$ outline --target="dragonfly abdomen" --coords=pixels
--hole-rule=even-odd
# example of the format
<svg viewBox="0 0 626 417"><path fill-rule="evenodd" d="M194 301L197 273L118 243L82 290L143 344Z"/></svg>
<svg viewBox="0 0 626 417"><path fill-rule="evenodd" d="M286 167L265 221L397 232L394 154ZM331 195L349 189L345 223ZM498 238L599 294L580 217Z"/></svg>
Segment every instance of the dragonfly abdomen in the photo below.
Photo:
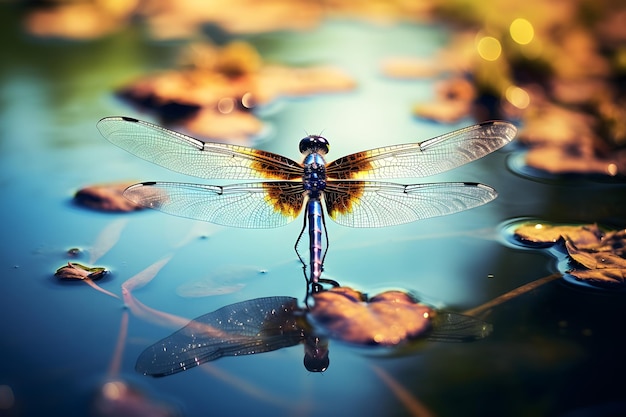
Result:
<svg viewBox="0 0 626 417"><path fill-rule="evenodd" d="M309 226L310 252L310 282L317 283L320 279L323 267L322 250L323 217L322 207L319 199L314 198L310 198L307 204L307 218Z"/></svg>

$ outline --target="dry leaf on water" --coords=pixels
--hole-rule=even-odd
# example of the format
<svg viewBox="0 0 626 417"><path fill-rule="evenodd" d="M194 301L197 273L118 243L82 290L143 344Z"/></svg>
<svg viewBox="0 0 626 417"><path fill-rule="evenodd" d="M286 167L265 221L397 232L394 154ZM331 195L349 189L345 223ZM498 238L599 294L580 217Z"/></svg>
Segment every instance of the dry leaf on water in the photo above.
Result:
<svg viewBox="0 0 626 417"><path fill-rule="evenodd" d="M194 44L182 53L182 68L143 77L122 88L118 93L126 100L157 113L162 119L176 124L189 133L203 138L241 142L261 132L264 126L251 111L255 106L269 103L280 97L296 97L322 93L350 91L355 87L355 82L343 72L333 67L292 68L283 66L265 64L253 46L243 42L232 42L221 49L208 44Z"/></svg>
<svg viewBox="0 0 626 417"><path fill-rule="evenodd" d="M315 304L309 313L316 323L327 331L331 337L354 344L392 346L423 336L431 329L431 316L434 312L431 308L412 299L408 294L398 291L389 291L373 297L366 302L363 294L346 287L340 287L327 291L314 294Z"/></svg>
<svg viewBox="0 0 626 417"><path fill-rule="evenodd" d="M97 280L102 278L107 272L105 268L97 267L91 268L78 263L69 262L68 264L60 268L56 271L55 276L60 279L67 280L83 280L87 279L92 280Z"/></svg>
<svg viewBox="0 0 626 417"><path fill-rule="evenodd" d="M573 268L567 272L580 281L602 288L623 288L626 283L625 273L626 269L626 230L604 231L594 224L576 226L566 225L548 225L547 224L526 224L516 229L515 234L521 240L534 243L556 243L562 239L565 243L565 247L569 256L575 263Z"/></svg>
<svg viewBox="0 0 626 417"><path fill-rule="evenodd" d="M124 197L123 194L124 190L134 183L128 182L94 185L83 188L76 192L74 199L77 204L96 210L114 212L126 212L143 209Z"/></svg>

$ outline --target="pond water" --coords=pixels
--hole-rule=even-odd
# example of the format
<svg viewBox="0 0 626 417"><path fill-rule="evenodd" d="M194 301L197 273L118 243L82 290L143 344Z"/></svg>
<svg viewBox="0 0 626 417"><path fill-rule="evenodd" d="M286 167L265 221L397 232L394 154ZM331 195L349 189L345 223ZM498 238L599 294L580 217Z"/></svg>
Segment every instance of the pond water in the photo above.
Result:
<svg viewBox="0 0 626 417"><path fill-rule="evenodd" d="M101 117L118 114L151 119L112 97L112 90L142 74L174 65L178 44L148 41L136 27L105 39L86 43L39 41L22 35L12 10L1 18L3 59L0 65L0 184L2 192L3 244L0 253L0 317L0 415L87 415L93 406L95 395L111 376L127 382L146 396L183 415L461 415L615 415L626 412L623 391L623 345L626 340L623 294L592 290L559 279L493 309L486 318L495 330L487 339L472 343L430 343L411 356L388 358L330 340L330 368L322 375L305 371L302 345L262 354L226 358L164 378L145 377L133 370L141 351L177 329L129 312L122 301L100 293L81 282L60 282L52 276L56 269L73 260L87 264L110 245L96 263L112 271L98 285L121 297L121 284L160 260L169 259L152 281L132 294L149 308L191 319L232 303L268 296L304 297L305 285L293 246L301 226L300 220L279 229L257 230L229 229L150 211L107 215L73 205L73 192L86 185L124 180L197 181L140 160L105 141L94 126ZM325 266L326 275L370 295L391 288L411 291L429 304L457 312L473 308L517 287L553 273L557 263L545 252L511 246L502 232L511 219L530 217L557 222L595 222L612 227L625 227L626 194L622 185L572 179L543 182L511 173L506 160L517 150L514 144L483 159L426 181L467 181L488 183L500 192L497 201L456 215L382 229L351 229L328 223L330 246ZM406 24L377 26L357 21L329 21L313 32L261 35L249 38L266 60L295 65L332 64L352 75L359 85L353 92L281 100L258 114L269 129L253 146L298 159L297 142L308 133L322 132L332 144L328 160L364 149L422 140L476 122L470 119L449 126L416 119L409 113L413 103L431 100L435 80L403 81L387 79L380 74L380 60L390 56L431 57L449 38L443 26ZM130 319L120 347L119 367L112 365L125 316ZM204 285L213 288L200 296L188 296ZM70 248L82 249L77 259L67 254Z"/></svg>

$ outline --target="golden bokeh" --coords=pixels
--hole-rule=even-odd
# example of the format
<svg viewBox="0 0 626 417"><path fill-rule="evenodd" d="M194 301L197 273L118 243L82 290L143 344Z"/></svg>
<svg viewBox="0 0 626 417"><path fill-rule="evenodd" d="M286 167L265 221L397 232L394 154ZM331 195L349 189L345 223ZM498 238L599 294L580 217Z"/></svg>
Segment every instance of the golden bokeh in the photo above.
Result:
<svg viewBox="0 0 626 417"><path fill-rule="evenodd" d="M477 40L476 45L477 50L479 54L484 60L491 61L495 61L500 57L502 52L502 48L499 40L493 37L489 36L482 36Z"/></svg>
<svg viewBox="0 0 626 417"><path fill-rule="evenodd" d="M523 18L516 18L511 24L509 28L510 34L513 40L517 43L521 45L527 45L533 40L534 36L534 28L532 24L527 20Z"/></svg>
<svg viewBox="0 0 626 417"><path fill-rule="evenodd" d="M505 92L505 96L508 102L514 106L519 109L524 109L528 107L530 103L530 97L528 93L523 89L519 87L511 85L507 88Z"/></svg>

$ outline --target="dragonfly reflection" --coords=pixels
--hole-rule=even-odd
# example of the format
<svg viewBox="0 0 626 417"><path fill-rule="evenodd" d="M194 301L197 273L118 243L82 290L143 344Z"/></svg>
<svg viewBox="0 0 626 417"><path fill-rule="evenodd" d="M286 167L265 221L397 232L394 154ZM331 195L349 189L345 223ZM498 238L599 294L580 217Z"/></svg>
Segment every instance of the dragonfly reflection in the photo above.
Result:
<svg viewBox="0 0 626 417"><path fill-rule="evenodd" d="M314 335L305 320L303 311L299 309L295 298L275 296L254 299L229 305L195 319L181 329L143 351L137 361L136 370L146 375L159 376L171 375L224 356L235 356L267 352L304 343L305 347L304 365L310 372L324 372L329 364L327 341Z"/></svg>
<svg viewBox="0 0 626 417"><path fill-rule="evenodd" d="M324 251L322 236L325 227L323 205L331 219L346 227L379 227L397 225L427 218L455 213L484 204L494 199L498 193L492 188L484 184L460 182L403 185L394 183L369 181L393 178L415 178L437 174L478 159L502 147L513 139L517 130L512 124L502 121L486 122L449 133L418 143L389 146L347 155L327 164L323 158L329 150L329 142L321 136L311 134L300 141L299 149L303 156L302 164L278 154L235 145L206 142L142 121L127 117L107 117L98 122L98 130L111 142L137 156L175 171L207 179L264 180L268 181L221 186L167 182L146 182L130 186L123 194L137 204L171 214L228 226L248 228L270 228L282 226L294 220L304 208L305 213L303 228L296 242L296 250L308 222L310 243L310 282L316 285L320 279L328 243L328 235Z"/></svg>
<svg viewBox="0 0 626 417"><path fill-rule="evenodd" d="M310 311L306 308L299 308L295 297L275 296L248 300L229 305L190 321L186 326L144 350L137 359L136 370L141 373L157 377L171 375L225 356L236 356L263 353L304 343L304 367L311 372L324 372L329 366L328 338L320 335L329 333L336 340L370 346L376 342L357 342L353 335L364 323L353 322L351 317L345 316L348 327L344 333L334 333L331 327L325 327L324 322L313 326L310 321ZM423 332L399 341L393 348L402 350L416 341L425 340L440 342L467 342L484 338L491 332L491 326L478 319L456 313L430 310L432 314L426 318L420 313L420 318L427 322ZM406 316L403 321L396 323L396 327L413 326L415 317ZM324 315L324 311L316 311L314 322ZM423 304L415 303L416 308L423 308Z"/></svg>

